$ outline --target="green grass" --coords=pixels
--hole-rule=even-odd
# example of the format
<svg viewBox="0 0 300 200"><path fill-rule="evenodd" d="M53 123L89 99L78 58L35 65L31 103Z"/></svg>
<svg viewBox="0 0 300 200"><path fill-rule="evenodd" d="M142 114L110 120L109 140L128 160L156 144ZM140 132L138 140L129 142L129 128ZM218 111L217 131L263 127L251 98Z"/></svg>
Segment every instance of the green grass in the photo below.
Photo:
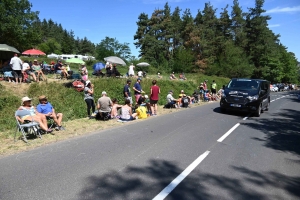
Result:
<svg viewBox="0 0 300 200"><path fill-rule="evenodd" d="M87 117L86 106L82 92L78 92L71 87L69 87L71 82L65 83L58 81L50 82L46 81L39 84L34 83L30 85L26 95L33 99L33 104L38 105L38 97L41 95L46 95L50 103L54 106L56 111L64 114L64 121ZM226 78L205 76L197 74L186 74L188 81L182 81L178 80L174 81L170 81L169 76L163 74L163 79L157 79L157 84L161 89L160 99L158 103L162 105L166 103L166 97L169 90L173 90L175 99L179 94L181 89L185 90L186 94L191 95L197 88L200 82L202 82L207 79L210 84L215 79L219 89L224 84L228 83L229 79ZM11 130L16 127L15 123L14 114L15 110L20 106L22 96L17 96L11 93L11 91L3 85L2 86L0 81L0 90L1 94L0 99L0 132ZM102 91L106 91L109 97L118 99L120 104L124 102L123 93L123 88L127 79L123 78L91 78L92 83L95 85L95 92L94 96L95 98L95 103L101 95ZM150 93L150 87L152 84L152 80L157 78L157 75L149 75L149 78L144 78L141 83L144 91L149 95ZM137 79L132 78L132 88Z"/></svg>

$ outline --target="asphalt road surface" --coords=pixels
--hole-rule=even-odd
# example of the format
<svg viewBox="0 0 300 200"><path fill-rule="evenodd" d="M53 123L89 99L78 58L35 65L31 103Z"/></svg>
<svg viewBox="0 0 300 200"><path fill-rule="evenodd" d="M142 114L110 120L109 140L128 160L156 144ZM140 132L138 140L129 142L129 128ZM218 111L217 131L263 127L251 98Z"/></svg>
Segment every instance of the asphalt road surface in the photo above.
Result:
<svg viewBox="0 0 300 200"><path fill-rule="evenodd" d="M171 200L194 199L227 199L279 199L300 199L300 102L297 98L298 92L271 93L272 102L269 111L263 113L260 118L249 116L244 113L224 114L220 113L218 103L208 103L203 106L172 113L168 115L153 117L147 120L130 123L124 123L122 126L38 148L33 150L6 157L0 158L0 200L58 200L113 199L167 199Z"/></svg>

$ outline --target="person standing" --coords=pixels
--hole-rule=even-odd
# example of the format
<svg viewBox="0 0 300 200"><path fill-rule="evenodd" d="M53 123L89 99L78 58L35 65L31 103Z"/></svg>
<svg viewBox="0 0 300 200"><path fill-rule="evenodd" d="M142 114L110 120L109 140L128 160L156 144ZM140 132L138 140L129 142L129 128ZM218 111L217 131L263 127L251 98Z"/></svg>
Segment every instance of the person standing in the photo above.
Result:
<svg viewBox="0 0 300 200"><path fill-rule="evenodd" d="M216 82L215 81L214 79L211 86L211 88L212 96L214 100L216 100L217 86Z"/></svg>
<svg viewBox="0 0 300 200"><path fill-rule="evenodd" d="M132 104L132 99L130 89L131 80L128 79L126 85L124 87L123 91L125 102L127 99L131 102L129 103Z"/></svg>
<svg viewBox="0 0 300 200"><path fill-rule="evenodd" d="M207 91L207 80L205 80L203 84L203 90L206 91Z"/></svg>
<svg viewBox="0 0 300 200"><path fill-rule="evenodd" d="M141 93L145 92L142 90L141 84L141 80L143 79L139 78L138 78L136 83L134 84L133 89L134 91L136 104L137 104L140 97L141 97Z"/></svg>
<svg viewBox="0 0 300 200"><path fill-rule="evenodd" d="M94 117L95 115L95 111L94 94L94 85L88 80L87 82L86 80L84 91L84 99L86 103L87 107L87 110L88 118ZM92 116L90 110L92 109Z"/></svg>
<svg viewBox="0 0 300 200"><path fill-rule="evenodd" d="M134 72L135 65L134 67L133 63L131 63L130 67L129 65L129 70L128 75L131 77L135 75Z"/></svg>
<svg viewBox="0 0 300 200"><path fill-rule="evenodd" d="M23 62L22 61L18 56L18 54L14 54L14 56L15 57L11 58L10 64L14 73L15 77L16 83L21 83L22 81L22 66Z"/></svg>
<svg viewBox="0 0 300 200"><path fill-rule="evenodd" d="M150 100L151 110L151 114L155 116L156 114L157 116L157 103L159 99L160 90L159 86L155 85L157 84L157 81L155 80L152 81L152 86L150 88Z"/></svg>

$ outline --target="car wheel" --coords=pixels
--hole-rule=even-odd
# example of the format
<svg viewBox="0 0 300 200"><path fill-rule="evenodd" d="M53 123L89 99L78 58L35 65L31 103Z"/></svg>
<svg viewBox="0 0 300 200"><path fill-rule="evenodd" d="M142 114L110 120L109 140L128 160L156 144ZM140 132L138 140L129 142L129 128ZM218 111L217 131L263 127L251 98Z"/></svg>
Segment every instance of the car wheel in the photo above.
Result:
<svg viewBox="0 0 300 200"><path fill-rule="evenodd" d="M260 104L256 112L255 111L255 116L258 117L260 117L262 109L262 108L261 104Z"/></svg>

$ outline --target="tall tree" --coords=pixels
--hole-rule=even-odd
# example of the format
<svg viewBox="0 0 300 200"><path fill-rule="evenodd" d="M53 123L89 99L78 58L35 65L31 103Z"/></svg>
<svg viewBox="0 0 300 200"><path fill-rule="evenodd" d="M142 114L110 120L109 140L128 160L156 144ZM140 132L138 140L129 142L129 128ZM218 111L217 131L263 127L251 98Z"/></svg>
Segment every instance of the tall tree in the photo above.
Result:
<svg viewBox="0 0 300 200"><path fill-rule="evenodd" d="M0 43L6 43L13 46L17 47L21 51L25 50L28 46L32 46L35 43L37 35L35 34L33 29L32 24L38 20L38 16L39 12L35 12L31 11L31 7L32 7L31 3L27 0L1 0L0 5L0 20L1 24L0 29Z"/></svg>
<svg viewBox="0 0 300 200"><path fill-rule="evenodd" d="M271 56L279 36L274 35L268 28L268 22L271 18L267 15L264 15L265 11L263 8L264 0L255 0L255 8L249 8L249 12L246 18L246 25L247 39L246 52L250 57L251 61L255 67L253 75L254 78L264 78L268 76L269 68L268 64L269 56Z"/></svg>

